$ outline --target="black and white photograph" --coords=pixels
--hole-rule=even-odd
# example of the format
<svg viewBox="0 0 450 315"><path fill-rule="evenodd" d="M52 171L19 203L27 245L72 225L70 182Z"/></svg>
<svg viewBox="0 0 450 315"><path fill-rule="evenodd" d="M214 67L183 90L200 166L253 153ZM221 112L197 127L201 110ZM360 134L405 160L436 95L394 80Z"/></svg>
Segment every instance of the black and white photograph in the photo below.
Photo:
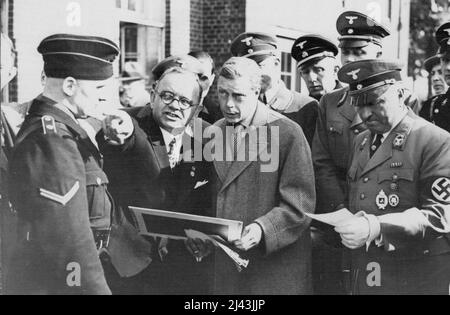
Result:
<svg viewBox="0 0 450 315"><path fill-rule="evenodd" d="M0 198L0 295L124 295L175 296L168 306L176 312L262 312L282 307L276 296L372 295L450 295L450 0L0 0L1 51Z"/></svg>

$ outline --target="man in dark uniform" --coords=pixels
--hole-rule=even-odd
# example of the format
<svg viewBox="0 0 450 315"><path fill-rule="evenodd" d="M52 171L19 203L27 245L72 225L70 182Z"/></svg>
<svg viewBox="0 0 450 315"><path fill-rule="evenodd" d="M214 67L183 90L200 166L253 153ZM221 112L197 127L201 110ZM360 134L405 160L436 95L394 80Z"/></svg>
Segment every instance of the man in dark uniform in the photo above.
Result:
<svg viewBox="0 0 450 315"><path fill-rule="evenodd" d="M124 140L123 145L112 145L106 142L100 144L105 156L105 168L110 180L111 193L122 207L133 206L211 216L212 198L210 176L212 164L202 160L202 132L209 124L195 118L202 98L203 84L201 80L203 67L197 59L187 55L169 57L160 62L152 71L155 82L151 91L151 103L145 107L126 110L133 119L132 129L127 132L130 136ZM152 294L207 294L207 268L208 260L196 261L195 256L202 254L206 249L203 243L196 244L191 241L189 248L194 248L192 255L182 241L156 239L152 265L135 279L141 286L139 293ZM194 156L200 152L200 160Z"/></svg>
<svg viewBox="0 0 450 315"><path fill-rule="evenodd" d="M313 142L312 153L316 177L317 200L316 213L322 213L331 212L343 207L347 196L347 190L346 175L353 138L366 128L348 99L348 86L323 96L320 103L316 131ZM343 65L352 61L364 59L377 58L382 55L382 39L390 34L386 28L374 20L359 12L348 11L341 14L338 18L336 25L340 36L341 61ZM322 230L313 232L314 253L315 261L322 261L324 265L315 264L319 274L315 274L315 293L340 294L344 293L343 280L340 266L341 258L341 250L335 250L327 244L338 243L333 246L339 246L339 242L334 239L336 235L331 229L319 225Z"/></svg>
<svg viewBox="0 0 450 315"><path fill-rule="evenodd" d="M429 111L429 120L438 126L449 132L450 132L450 87L446 93L436 97L433 103L433 109ZM447 22L438 28L436 32L436 40L440 46L439 51L439 55L441 62L442 71L445 82L450 86L450 22Z"/></svg>
<svg viewBox="0 0 450 315"><path fill-rule="evenodd" d="M117 45L106 38L63 34L57 34L45 38L37 49L43 56L46 81L43 93L33 101L25 121L18 135L16 146L10 161L9 180L11 199L19 215L19 244L15 249L13 261L7 275L11 293L32 294L110 294L99 255L109 253L108 258L117 267L126 259L120 255L127 255L127 272L133 273L143 269L150 261L148 254L143 253L137 267L130 251L124 251L123 242L119 239L126 233L121 227L123 218L114 206L106 187L108 179L102 169L102 156L97 148L94 135L85 120L104 97L103 90L107 81L113 74L113 61L119 52ZM123 268L117 268L118 274L123 274Z"/></svg>
<svg viewBox="0 0 450 315"><path fill-rule="evenodd" d="M276 38L268 34L255 32L247 32L239 35L233 40L230 49L233 56L250 58L258 64L263 72L261 88L260 101L276 111L293 120L301 126L307 139L310 146L314 135L318 109L318 102L314 99L310 97L288 89L281 79L281 62L278 55Z"/></svg>
<svg viewBox="0 0 450 315"><path fill-rule="evenodd" d="M322 96L336 89L343 88L337 78L337 72L339 68L336 61L336 56L338 53L338 49L332 41L320 35L314 34L310 34L299 37L293 44L291 52L292 57L297 61L297 66L300 76L305 82L308 88L310 96L320 101Z"/></svg>
<svg viewBox="0 0 450 315"><path fill-rule="evenodd" d="M448 88L443 76L440 58L438 54L429 58L424 61L424 66L425 70L429 73L429 78L431 86L432 97L425 101L422 106L421 110L419 111L419 115L423 118L429 121L432 121L433 112L435 102L440 95L445 94Z"/></svg>
<svg viewBox="0 0 450 315"><path fill-rule="evenodd" d="M350 63L344 66L338 74L340 80L349 84L349 96L359 115L369 129L355 138L350 169L348 173L349 187L349 209L355 216L340 223L335 229L340 234L343 244L351 250L352 290L354 294L449 294L450 278L450 134L416 115L404 103L405 94L401 82L401 67L398 63L373 59Z"/></svg>

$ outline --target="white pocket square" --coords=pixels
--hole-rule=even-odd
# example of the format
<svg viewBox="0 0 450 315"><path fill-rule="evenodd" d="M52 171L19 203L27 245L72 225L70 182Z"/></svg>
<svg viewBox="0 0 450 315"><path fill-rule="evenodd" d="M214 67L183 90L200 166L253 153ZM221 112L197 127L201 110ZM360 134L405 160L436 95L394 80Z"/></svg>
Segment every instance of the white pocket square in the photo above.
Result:
<svg viewBox="0 0 450 315"><path fill-rule="evenodd" d="M208 182L208 180L203 180L205 181L201 181L197 182L194 188L194 189L198 189L198 188L203 186L207 184Z"/></svg>

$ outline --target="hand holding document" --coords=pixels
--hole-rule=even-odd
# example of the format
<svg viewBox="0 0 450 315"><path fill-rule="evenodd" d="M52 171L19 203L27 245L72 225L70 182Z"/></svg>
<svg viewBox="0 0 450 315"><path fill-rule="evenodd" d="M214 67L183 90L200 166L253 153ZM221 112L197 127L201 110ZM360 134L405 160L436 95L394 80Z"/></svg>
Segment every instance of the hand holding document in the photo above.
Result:
<svg viewBox="0 0 450 315"><path fill-rule="evenodd" d="M353 215L348 209L344 208L334 212L322 214L317 214L305 213L307 216L315 220L331 225L335 227L340 225L347 220L348 220L354 217L354 213Z"/></svg>
<svg viewBox="0 0 450 315"><path fill-rule="evenodd" d="M130 206L129 208L132 212L135 224L141 235L153 236L176 240L199 240L205 242L211 242L213 245L222 250L232 259L239 271L248 266L249 261L241 258L238 253L231 249L228 245L241 239L244 222L213 217L202 216L170 211L134 207ZM196 245L197 250L192 250L195 257L199 257L194 253L198 250L198 254L202 254Z"/></svg>
<svg viewBox="0 0 450 315"><path fill-rule="evenodd" d="M217 236L210 236L195 230L185 230L186 236L193 239L199 239L205 242L209 241L213 243L214 245L222 250L232 259L236 266L238 271L240 272L249 265L249 260L244 259L240 257L238 253L234 251L227 246L222 243L226 243L221 237Z"/></svg>

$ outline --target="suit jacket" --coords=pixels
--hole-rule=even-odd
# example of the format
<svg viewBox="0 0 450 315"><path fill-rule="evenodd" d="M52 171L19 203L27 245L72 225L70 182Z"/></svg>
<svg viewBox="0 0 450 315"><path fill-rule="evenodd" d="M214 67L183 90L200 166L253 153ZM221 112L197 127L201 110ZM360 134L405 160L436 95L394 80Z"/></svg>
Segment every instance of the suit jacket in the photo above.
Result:
<svg viewBox="0 0 450 315"><path fill-rule="evenodd" d="M124 207L133 206L185 212L195 214L204 214L207 209L211 207L211 200L206 197L211 186L209 177L211 168L208 163L202 160L198 161L182 159L175 168L171 171L166 147L162 133L159 126L153 118L150 106L130 109L126 111L132 116L135 129L133 134L123 146L110 146L100 140L100 146L105 156L105 169L110 179L110 189L117 202ZM190 143L192 151L202 145L201 140L197 140L184 133L183 138L183 143ZM198 119L196 123L203 131L209 124ZM207 183L195 189L196 185L202 183Z"/></svg>
<svg viewBox="0 0 450 315"><path fill-rule="evenodd" d="M448 285L450 278L450 134L418 117L410 110L407 115L388 136L370 159L369 152L373 137L368 130L355 139L352 163L348 173L350 189L349 198L350 211L355 213L364 210L366 213L385 217L381 222L381 232L386 251L374 245L366 251L365 247L354 251L355 260L354 269L360 268L360 280L357 285L361 293L386 293L397 294L416 293L427 294L421 291L422 285L429 289L435 286L438 290L431 289L430 293L448 293ZM381 264L381 278L383 283L381 287L369 287L365 280L368 274L367 264L375 262ZM418 209L419 215L428 221L425 233L418 229L416 215L409 209ZM439 254L444 257L434 259ZM411 272L412 269L421 272ZM442 286L442 279L446 280ZM389 243L395 247L390 248Z"/></svg>
<svg viewBox="0 0 450 315"><path fill-rule="evenodd" d="M258 247L242 254L251 260L247 269L238 273L231 260L216 250L216 262L214 274L214 294L303 294L311 292L310 273L310 246L309 219L304 214L314 212L315 200L314 176L309 148L301 128L290 120L259 103L250 128L258 133L267 130L267 138L258 136L257 141L248 142L250 135L246 135L247 146L240 145L239 150L245 153L258 152L257 159L241 161L228 162L215 159L214 163L217 179L216 217L243 221L244 226L256 221L263 229L263 241ZM261 167L266 164L264 156L271 152L280 159L274 169L264 171ZM214 126L225 132L225 120L220 120ZM270 141L272 133L275 143ZM251 146L257 143L258 147Z"/></svg>
<svg viewBox="0 0 450 315"><path fill-rule="evenodd" d="M288 89L282 81L280 87L273 99L269 101L268 105L272 109L284 115L294 121L302 127L305 136L310 146L311 145L315 130L318 111L318 102L313 98Z"/></svg>
<svg viewBox="0 0 450 315"><path fill-rule="evenodd" d="M110 179L111 192L119 204L126 210L129 206L133 206L188 213L199 215L211 215L212 200L211 181L212 163L204 161L200 154L200 159L190 156L203 152L202 134L191 137L185 133L183 137L182 158L179 164L171 170L169 159L163 135L159 126L153 118L150 106L141 108L134 108L126 111L133 117L134 133L123 146L112 146L105 143L101 135L97 136L101 149L105 156L105 169ZM170 240L167 247L169 253L161 263L156 247L152 254L153 261L145 273L140 275L139 293L150 294L204 294L209 291L203 278L207 276L208 259L198 264L184 246L183 242ZM192 130L202 132L209 124L197 118ZM129 220L133 220L128 211L126 211ZM190 160L185 158L189 152ZM183 146L190 143L190 148Z"/></svg>

